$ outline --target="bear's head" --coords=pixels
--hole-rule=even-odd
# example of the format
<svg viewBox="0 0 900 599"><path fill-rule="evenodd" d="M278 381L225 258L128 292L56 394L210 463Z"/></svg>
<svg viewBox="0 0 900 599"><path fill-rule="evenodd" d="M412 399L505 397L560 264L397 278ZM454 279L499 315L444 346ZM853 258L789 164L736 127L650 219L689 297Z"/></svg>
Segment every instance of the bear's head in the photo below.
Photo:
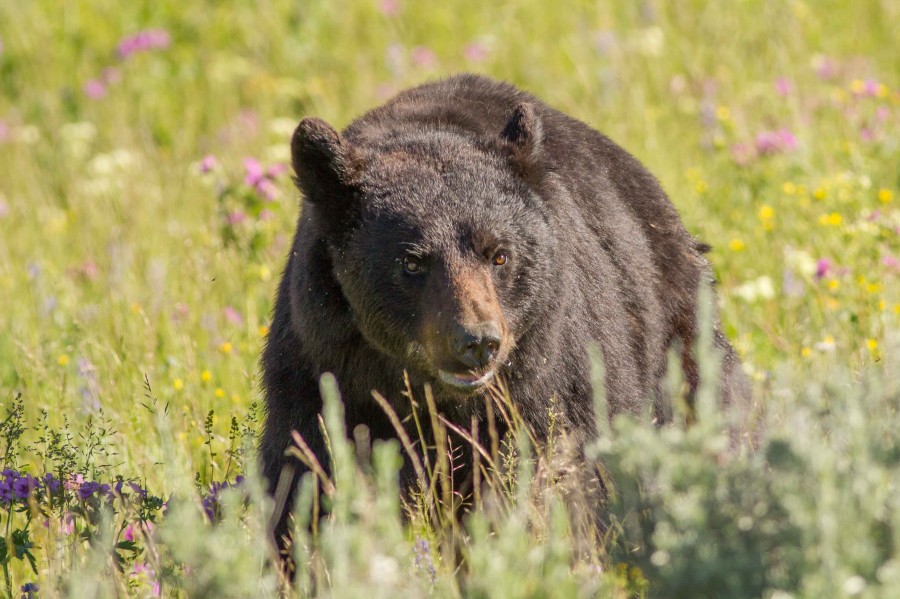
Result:
<svg viewBox="0 0 900 599"><path fill-rule="evenodd" d="M292 159L298 185L320 237L326 241L333 271L357 327L369 344L400 361L415 378L438 385L444 392L466 395L478 392L510 363L515 346L531 328L544 303L555 294L551 282L556 246L545 204L536 190L541 150L541 123L532 106L523 103L512 112L506 125L492 136L422 127L380 131L355 144L320 119L303 119L292 138Z"/></svg>

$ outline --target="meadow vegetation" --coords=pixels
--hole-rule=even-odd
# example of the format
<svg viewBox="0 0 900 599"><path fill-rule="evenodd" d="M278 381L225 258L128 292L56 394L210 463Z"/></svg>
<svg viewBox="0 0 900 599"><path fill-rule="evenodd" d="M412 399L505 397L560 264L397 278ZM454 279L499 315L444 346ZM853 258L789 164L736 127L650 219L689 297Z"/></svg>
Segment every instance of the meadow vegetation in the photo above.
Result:
<svg viewBox="0 0 900 599"><path fill-rule="evenodd" d="M0 594L29 597L186 596L485 597L900 597L900 334L900 55L897 48L900 4L891 0L807 0L549 2L290 1L29 2L0 2L0 467ZM619 419L589 449L611 490L601 542L591 542L564 470L549 451L532 448L525 430L497 446L487 492L464 526L428 492L404 519L395 481L403 449L397 444L345 444L336 386L326 378L326 425L335 463L330 517L313 527L301 521L295 551L298 573L293 584L278 575L265 534L271 509L256 472L254 451L261 418L258 359L299 205L287 165L289 135L301 116L317 115L339 126L407 86L459 71L476 71L510 81L597 128L636 155L661 181L692 232L711 246L723 322L754 384L755 419L736 444L734 415L718 411L709 386L701 394L695 423L682 410L676 424L657 431L649 422ZM701 348L702 367L715 372L716 356ZM299 502L311 503L311 480Z"/></svg>

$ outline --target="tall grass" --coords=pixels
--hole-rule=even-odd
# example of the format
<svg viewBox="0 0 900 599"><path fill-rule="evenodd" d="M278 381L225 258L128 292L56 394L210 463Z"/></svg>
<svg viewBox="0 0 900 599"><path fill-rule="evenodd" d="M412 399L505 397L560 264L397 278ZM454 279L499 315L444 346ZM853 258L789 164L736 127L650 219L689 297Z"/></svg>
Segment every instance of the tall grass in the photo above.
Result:
<svg viewBox="0 0 900 599"><path fill-rule="evenodd" d="M393 480L404 448L393 444L371 448L371 460L342 445L336 418L329 423L336 460L334 512L312 539L299 534L296 583L300 594L414 596L897 596L897 346L890 343L900 317L900 97L895 37L900 7L889 0L572 2L559 7L537 2L193 2L34 2L0 2L0 404L4 481L20 485L0 507L0 588L14 596L35 582L41 596L154 595L269 596L287 584L269 559L267 504L254 471L253 440L260 424L257 360L299 203L283 166L291 128L302 116L319 115L339 126L406 86L461 70L479 71L513 82L605 132L640 158L662 181L691 231L710 244L724 323L754 382L759 415L755 452L735 453L729 417L704 408L696 426L653 430L646 422L617 421L590 454L612 486L600 543L585 542L585 518L574 509L572 470L521 435L508 441L495 487L465 525L418 509L404 519Z"/></svg>

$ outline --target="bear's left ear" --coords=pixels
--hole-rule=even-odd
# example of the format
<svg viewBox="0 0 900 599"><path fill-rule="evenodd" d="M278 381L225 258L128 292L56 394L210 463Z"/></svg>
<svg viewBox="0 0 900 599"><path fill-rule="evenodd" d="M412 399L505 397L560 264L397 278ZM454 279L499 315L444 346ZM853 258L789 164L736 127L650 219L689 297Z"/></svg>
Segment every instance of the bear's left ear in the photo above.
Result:
<svg viewBox="0 0 900 599"><path fill-rule="evenodd" d="M524 102L515 106L510 115L504 128L500 134L500 138L512 151L514 157L527 172L539 165L543 139L543 129L541 120L532 104Z"/></svg>

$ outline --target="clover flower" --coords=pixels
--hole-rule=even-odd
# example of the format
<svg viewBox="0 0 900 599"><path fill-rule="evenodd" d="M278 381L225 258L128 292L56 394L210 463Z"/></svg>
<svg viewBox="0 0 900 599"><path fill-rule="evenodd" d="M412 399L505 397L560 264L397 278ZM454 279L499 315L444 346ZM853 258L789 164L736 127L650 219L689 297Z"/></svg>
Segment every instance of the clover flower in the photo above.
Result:
<svg viewBox="0 0 900 599"><path fill-rule="evenodd" d="M136 53L157 49L165 49L171 44L171 37L169 33L162 29L147 29L122 39L118 45L117 51L120 58L124 60Z"/></svg>

